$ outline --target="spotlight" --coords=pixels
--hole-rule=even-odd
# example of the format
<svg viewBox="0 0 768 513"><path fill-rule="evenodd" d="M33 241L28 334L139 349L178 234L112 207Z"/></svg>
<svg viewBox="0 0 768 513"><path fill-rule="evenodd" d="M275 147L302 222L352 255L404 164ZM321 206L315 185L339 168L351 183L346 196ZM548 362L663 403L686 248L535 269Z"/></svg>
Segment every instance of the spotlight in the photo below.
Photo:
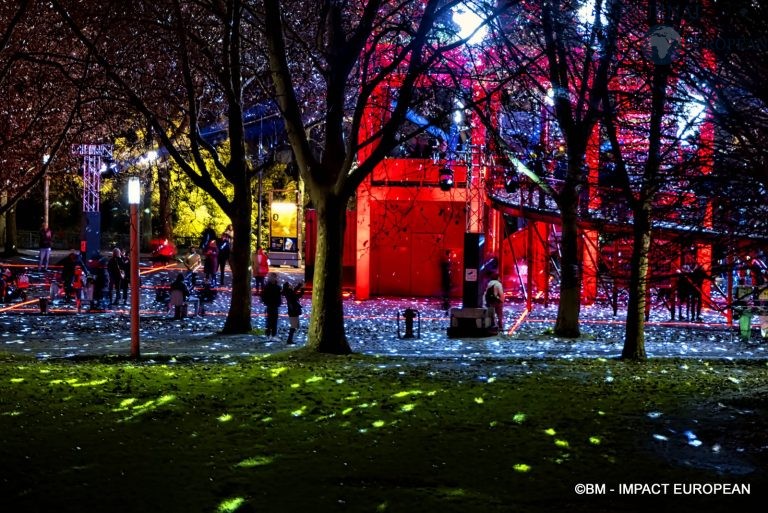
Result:
<svg viewBox="0 0 768 513"><path fill-rule="evenodd" d="M440 170L439 177L439 185L441 190L446 191L450 190L454 184L454 174L451 168L445 167Z"/></svg>

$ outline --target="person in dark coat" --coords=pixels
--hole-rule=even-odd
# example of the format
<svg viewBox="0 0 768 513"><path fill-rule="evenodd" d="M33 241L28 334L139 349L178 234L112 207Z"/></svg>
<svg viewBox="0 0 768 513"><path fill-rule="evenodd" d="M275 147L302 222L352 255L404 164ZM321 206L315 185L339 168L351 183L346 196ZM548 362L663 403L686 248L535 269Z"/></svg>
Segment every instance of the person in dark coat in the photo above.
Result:
<svg viewBox="0 0 768 513"><path fill-rule="evenodd" d="M302 312L302 307L299 300L304 294L303 282L293 287L287 282L285 282L282 289L282 293L286 300L287 311L290 325L288 337L286 344L293 344L293 338L295 333L299 326L299 318Z"/></svg>
<svg viewBox="0 0 768 513"><path fill-rule="evenodd" d="M216 232L213 223L211 221L202 233L200 247L203 253L205 252L211 242L216 240Z"/></svg>
<svg viewBox="0 0 768 513"><path fill-rule="evenodd" d="M124 277L121 281L120 285L120 289L122 293L123 305L127 305L128 297L128 289L131 282L131 266L130 259L126 251L120 250L120 257L119 261L121 270Z"/></svg>
<svg viewBox="0 0 768 513"><path fill-rule="evenodd" d="M109 293L111 281L107 267L109 262L105 259L100 259L99 263L93 271L94 276L94 288L90 310L103 309L104 307L105 299L109 299Z"/></svg>
<svg viewBox="0 0 768 513"><path fill-rule="evenodd" d="M190 292L184 281L184 276L182 273L178 273L174 281L170 287L170 297L169 306L174 307L174 320L180 320L183 316L183 307L190 293Z"/></svg>
<svg viewBox="0 0 768 513"><path fill-rule="evenodd" d="M121 251L119 248L115 248L112 255L107 263L107 268L109 277L108 296L110 305L116 305L119 303L121 287L124 280L127 281L127 276L123 271L121 259ZM112 294L113 288L115 291L115 298L112 300Z"/></svg>
<svg viewBox="0 0 768 513"><path fill-rule="evenodd" d="M704 282L707 278L707 274L703 267L699 264L696 263L690 274L691 292L691 321L695 320L698 322L702 322L701 314L703 299L702 289Z"/></svg>
<svg viewBox="0 0 768 513"><path fill-rule="evenodd" d="M52 232L48 225L44 223L41 227L40 233L39 248L38 271L45 270L43 271L48 271L50 257L52 244Z"/></svg>
<svg viewBox="0 0 768 513"><path fill-rule="evenodd" d="M57 263L62 266L62 280L65 291L65 302L68 302L72 300L75 294L73 284L76 267L80 267L82 272L87 276L87 267L81 257L79 251L72 249L68 255Z"/></svg>
<svg viewBox="0 0 768 513"><path fill-rule="evenodd" d="M681 321L688 321L691 317L692 313L692 294L693 288L690 271L686 266L682 271L678 271L679 275L677 281L678 311L678 319ZM685 317L683 317L683 310L685 307Z"/></svg>
<svg viewBox="0 0 768 513"><path fill-rule="evenodd" d="M278 311L282 301L281 289L277 281L277 277L276 273L269 273L266 284L264 286L261 293L261 299L266 309L266 328L265 333L271 340L277 337Z"/></svg>
<svg viewBox="0 0 768 513"><path fill-rule="evenodd" d="M218 254L217 263L220 274L220 279L219 283L223 286L225 282L224 274L226 265L227 265L229 259L231 248L231 239L229 232L225 231L217 242Z"/></svg>

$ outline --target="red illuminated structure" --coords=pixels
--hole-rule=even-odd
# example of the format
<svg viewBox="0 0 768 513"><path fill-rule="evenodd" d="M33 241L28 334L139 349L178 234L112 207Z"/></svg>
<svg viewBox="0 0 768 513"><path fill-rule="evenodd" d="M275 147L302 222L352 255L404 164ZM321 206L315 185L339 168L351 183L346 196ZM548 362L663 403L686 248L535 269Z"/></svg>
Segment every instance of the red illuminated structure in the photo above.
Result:
<svg viewBox="0 0 768 513"><path fill-rule="evenodd" d="M473 98L487 97L479 84L467 78L447 80L435 72L423 86L432 89L432 104L440 104L441 121L432 112L414 111L408 121L423 131L389 158L384 160L358 190L355 211L348 214L344 261L346 280L359 300L386 295L441 297L441 258L449 251L451 264L451 297L462 298L464 307L480 306L480 295L491 271L499 271L508 297L523 299L530 308L535 300L546 302L557 292L560 219L555 203L525 177L509 182L511 162L496 150L482 123L460 101L470 93ZM618 297L627 285L632 244L631 217L614 186L602 182L604 170L610 163L607 153L601 147L600 128L596 126L586 152L587 179L583 193L579 225L583 304L606 300L615 308ZM657 195L658 213L656 218L648 291L656 294L672 288L686 266L697 262L710 274L715 271L716 259L732 259L742 242L718 217L713 199L672 191ZM397 76L374 92L359 135L362 141L377 130L393 102L392 94L398 84ZM542 108L540 152L549 156L541 177L555 190L560 180L556 169L560 143L548 128L554 121ZM709 115L698 125L697 172L706 176L714 167L713 143L716 135ZM731 310L716 303L730 303L732 274L728 268L725 282L715 282L719 295L711 293L708 280L702 286L705 307L720 308L727 316ZM308 213L306 261L311 265L314 245L314 217ZM499 101L491 95L484 105L490 119L498 119ZM645 142L626 135L623 142L641 152ZM706 65L712 69L715 65L711 52L705 52ZM451 61L461 68L462 56L455 56ZM462 94L450 94L458 86Z"/></svg>

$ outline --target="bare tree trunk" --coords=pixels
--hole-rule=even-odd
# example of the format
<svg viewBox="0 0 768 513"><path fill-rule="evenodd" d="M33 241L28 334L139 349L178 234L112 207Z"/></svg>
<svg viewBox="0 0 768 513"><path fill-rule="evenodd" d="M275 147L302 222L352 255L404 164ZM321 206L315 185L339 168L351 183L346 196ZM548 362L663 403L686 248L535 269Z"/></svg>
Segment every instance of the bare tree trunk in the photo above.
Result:
<svg viewBox="0 0 768 513"><path fill-rule="evenodd" d="M649 268L649 255L651 239L650 221L651 213L651 202L647 201L640 205L634 214L633 235L633 249L631 259L631 268L629 288L630 292L627 311L625 341L622 353L622 359L639 360L646 360L644 331L646 306L647 280Z"/></svg>
<svg viewBox="0 0 768 513"><path fill-rule="evenodd" d="M158 211L160 222L160 238L172 240L173 228L171 213L171 202L170 179L168 165L164 164L158 170L158 179L159 201Z"/></svg>
<svg viewBox="0 0 768 513"><path fill-rule="evenodd" d="M346 215L344 202L330 192L313 195L318 218L318 230L312 298L312 311L308 334L308 347L315 351L334 354L350 354L351 350L346 337L344 327L342 292L342 257Z"/></svg>
<svg viewBox="0 0 768 513"><path fill-rule="evenodd" d="M566 183L565 187L570 188L562 193L560 206L561 210L562 233L561 244L562 250L560 296L557 319L555 327L555 335L572 339L580 336L579 321L581 292L580 287L581 282L578 253L578 238L577 215L578 197L572 184Z"/></svg>
<svg viewBox="0 0 768 513"><path fill-rule="evenodd" d="M16 205L14 205L5 212L5 235L4 256L13 256L18 254L17 245L17 235L16 212Z"/></svg>
<svg viewBox="0 0 768 513"><path fill-rule="evenodd" d="M234 235L230 255L229 262L232 274L232 282L231 305L222 332L231 334L236 333L246 333L252 330L251 317L252 296L251 291L251 228L252 200L250 190L250 184L236 184L232 212L229 217L232 222Z"/></svg>

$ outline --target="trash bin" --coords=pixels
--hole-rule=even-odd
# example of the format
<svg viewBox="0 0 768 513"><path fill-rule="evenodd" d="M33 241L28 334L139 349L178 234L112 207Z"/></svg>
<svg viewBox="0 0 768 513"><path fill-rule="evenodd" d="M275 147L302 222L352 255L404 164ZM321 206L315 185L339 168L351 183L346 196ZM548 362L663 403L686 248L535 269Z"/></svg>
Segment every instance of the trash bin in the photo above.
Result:
<svg viewBox="0 0 768 513"><path fill-rule="evenodd" d="M743 340L748 340L751 338L751 334L752 314L749 310L745 310L739 318L739 326L740 338Z"/></svg>
<svg viewBox="0 0 768 513"><path fill-rule="evenodd" d="M48 301L49 301L47 297L40 297L39 300L39 305L40 313L43 314L47 314L48 312Z"/></svg>

